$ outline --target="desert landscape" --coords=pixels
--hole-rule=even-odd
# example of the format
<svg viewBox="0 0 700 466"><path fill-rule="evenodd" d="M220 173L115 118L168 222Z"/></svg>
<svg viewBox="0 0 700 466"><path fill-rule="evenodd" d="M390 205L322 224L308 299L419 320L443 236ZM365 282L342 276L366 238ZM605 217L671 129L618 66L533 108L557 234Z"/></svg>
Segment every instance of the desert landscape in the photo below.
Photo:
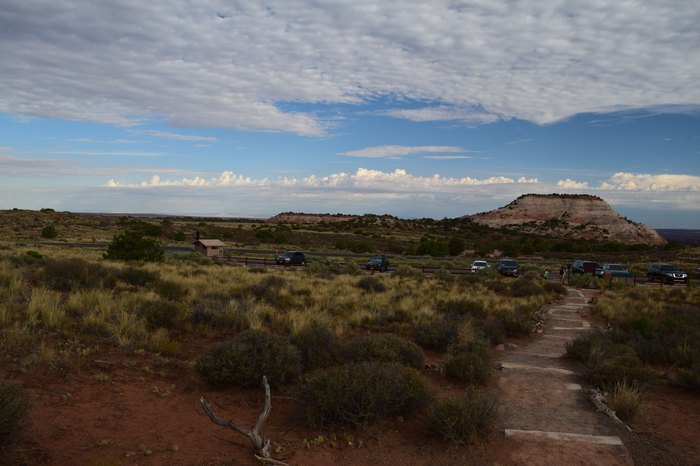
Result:
<svg viewBox="0 0 700 466"><path fill-rule="evenodd" d="M561 279L556 267L579 257L603 256L639 271L654 257L676 257L686 269L698 261L697 247L672 244L611 246L607 238L587 243L588 252L542 251L516 254L522 270L516 278L497 273L498 249L484 255L493 266L475 273L450 273L467 269L477 250L491 247L490 233L506 244L537 245L537 235L527 230L495 230L468 222L462 228L382 217L305 216L298 224L290 213L269 221L123 217L15 210L0 212L5 241L0 251L3 452L7 464L223 465L228 464L315 464L640 464L696 464L700 459L695 440L700 424L698 345L700 295L694 278L686 285L607 280L570 274ZM306 266L245 266L225 258L246 253L251 257L286 249L307 251ZM387 243L413 252L428 243L436 256L392 253L389 273L363 270L370 253L343 249L361 244L377 255ZM193 251L193 235L227 238L227 249L211 259ZM200 399L220 418L235 423L239 431L213 423ZM269 414L258 422L266 403L262 375L270 381ZM440 256L440 245L461 244L458 254ZM592 402L600 395L611 417ZM572 249L584 244L564 237ZM259 433L260 445L246 436Z"/></svg>

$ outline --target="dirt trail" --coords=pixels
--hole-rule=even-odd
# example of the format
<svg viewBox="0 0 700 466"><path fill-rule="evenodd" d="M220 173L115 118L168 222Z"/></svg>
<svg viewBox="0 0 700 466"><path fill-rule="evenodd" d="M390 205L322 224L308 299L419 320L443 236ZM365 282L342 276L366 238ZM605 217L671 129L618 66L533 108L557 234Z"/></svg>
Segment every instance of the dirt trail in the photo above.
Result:
<svg viewBox="0 0 700 466"><path fill-rule="evenodd" d="M522 465L634 465L631 455L623 443L624 427L597 411L582 386L581 367L574 361L565 357L565 342L594 330L588 320L590 313L590 297L575 289L568 289L568 295L560 302L546 307L543 333L536 335L530 343L515 347L510 347L498 357L502 370L495 372L503 408L499 430L504 433L503 448L499 448L495 464Z"/></svg>

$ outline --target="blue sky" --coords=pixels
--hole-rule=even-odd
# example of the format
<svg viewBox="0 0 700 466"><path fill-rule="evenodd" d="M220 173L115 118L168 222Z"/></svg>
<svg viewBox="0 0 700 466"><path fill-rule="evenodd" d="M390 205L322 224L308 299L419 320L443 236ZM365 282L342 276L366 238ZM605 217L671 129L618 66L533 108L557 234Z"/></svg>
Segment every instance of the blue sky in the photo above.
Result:
<svg viewBox="0 0 700 466"><path fill-rule="evenodd" d="M209 1L128 1L98 2L7 0L0 14L0 208L51 208L70 211L218 215L266 217L285 211L393 214L402 217L454 217L500 207L524 193L582 193L599 195L625 216L658 227L700 228L700 17L700 3L692 1L589 2L519 1L335 1L322 3L298 0L263 2Z"/></svg>

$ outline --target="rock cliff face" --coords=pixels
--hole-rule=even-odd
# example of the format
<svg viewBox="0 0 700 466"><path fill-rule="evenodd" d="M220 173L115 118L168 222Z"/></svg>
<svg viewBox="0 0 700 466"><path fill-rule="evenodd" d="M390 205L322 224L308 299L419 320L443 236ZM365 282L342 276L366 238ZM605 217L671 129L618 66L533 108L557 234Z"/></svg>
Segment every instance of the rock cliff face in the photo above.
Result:
<svg viewBox="0 0 700 466"><path fill-rule="evenodd" d="M595 240L608 240L628 244L647 244L658 245L666 242L654 229L648 226L630 221L617 213L602 199L596 196L556 194L545 195L527 194L520 197L504 207L488 212L465 216L475 222L495 228L503 227L524 232L561 237L581 238Z"/></svg>

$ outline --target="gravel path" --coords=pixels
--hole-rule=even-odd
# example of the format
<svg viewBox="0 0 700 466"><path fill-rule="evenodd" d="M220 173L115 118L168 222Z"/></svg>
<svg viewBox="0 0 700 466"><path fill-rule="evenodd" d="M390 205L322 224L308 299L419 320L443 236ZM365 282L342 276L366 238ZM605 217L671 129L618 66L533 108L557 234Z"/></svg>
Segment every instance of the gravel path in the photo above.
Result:
<svg viewBox="0 0 700 466"><path fill-rule="evenodd" d="M596 410L582 385L581 365L565 357L565 342L594 330L589 322L590 298L578 290L569 288L567 295L561 302L545 307L545 321L542 333L536 335L530 343L520 346L509 345L498 359L501 370L495 371L502 406L500 430L505 434L504 447L497 456L496 464L521 465L634 465L629 452L623 442L625 428Z"/></svg>

